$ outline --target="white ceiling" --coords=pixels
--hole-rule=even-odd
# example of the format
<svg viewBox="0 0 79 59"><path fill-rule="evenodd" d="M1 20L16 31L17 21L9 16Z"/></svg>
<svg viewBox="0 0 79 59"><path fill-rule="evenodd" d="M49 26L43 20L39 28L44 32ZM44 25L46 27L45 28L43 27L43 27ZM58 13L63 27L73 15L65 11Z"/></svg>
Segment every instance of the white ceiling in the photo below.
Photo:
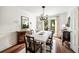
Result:
<svg viewBox="0 0 79 59"><path fill-rule="evenodd" d="M74 7L72 6L46 6L45 10L45 14L52 15L54 15L66 12L70 9ZM38 15L42 14L43 10L41 6L20 6L18 7L27 11L36 15Z"/></svg>

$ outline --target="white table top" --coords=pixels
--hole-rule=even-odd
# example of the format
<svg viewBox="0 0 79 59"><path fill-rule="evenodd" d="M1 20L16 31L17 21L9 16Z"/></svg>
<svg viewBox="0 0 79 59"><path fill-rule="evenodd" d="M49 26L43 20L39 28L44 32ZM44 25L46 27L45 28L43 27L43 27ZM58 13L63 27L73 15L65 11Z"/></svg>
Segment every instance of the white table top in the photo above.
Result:
<svg viewBox="0 0 79 59"><path fill-rule="evenodd" d="M41 41L46 42L49 37L52 33L51 31L41 31L39 32L31 35L35 38L35 39Z"/></svg>

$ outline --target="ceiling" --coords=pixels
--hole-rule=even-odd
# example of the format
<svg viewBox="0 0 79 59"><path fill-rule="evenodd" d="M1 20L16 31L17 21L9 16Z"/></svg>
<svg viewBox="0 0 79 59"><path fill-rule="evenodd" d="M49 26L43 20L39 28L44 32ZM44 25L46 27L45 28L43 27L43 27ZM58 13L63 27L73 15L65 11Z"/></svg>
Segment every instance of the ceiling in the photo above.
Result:
<svg viewBox="0 0 79 59"><path fill-rule="evenodd" d="M46 6L45 10L45 14L52 15L54 15L66 12L70 9L74 7L72 6ZM19 6L19 8L23 9L31 13L39 16L41 13L42 15L43 10L41 6Z"/></svg>

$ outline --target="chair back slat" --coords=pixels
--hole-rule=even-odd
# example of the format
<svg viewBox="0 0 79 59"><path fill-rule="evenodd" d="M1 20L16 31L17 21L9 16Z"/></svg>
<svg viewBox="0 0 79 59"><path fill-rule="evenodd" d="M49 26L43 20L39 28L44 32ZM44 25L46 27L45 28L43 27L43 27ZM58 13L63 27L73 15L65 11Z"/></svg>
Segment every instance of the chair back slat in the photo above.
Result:
<svg viewBox="0 0 79 59"><path fill-rule="evenodd" d="M33 37L26 35L25 37L26 49L26 51L28 47L31 49L33 49L35 53L35 42L34 37ZM28 45L28 46L27 47L27 45Z"/></svg>

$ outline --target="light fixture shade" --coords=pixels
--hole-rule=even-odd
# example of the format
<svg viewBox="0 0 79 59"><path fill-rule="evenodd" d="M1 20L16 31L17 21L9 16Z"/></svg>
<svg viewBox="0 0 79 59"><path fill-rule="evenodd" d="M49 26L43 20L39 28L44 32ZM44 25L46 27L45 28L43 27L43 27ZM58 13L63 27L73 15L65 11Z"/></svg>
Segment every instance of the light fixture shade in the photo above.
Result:
<svg viewBox="0 0 79 59"><path fill-rule="evenodd" d="M47 20L48 19L48 15L44 15L44 10L45 6L42 6L43 10L43 12L40 17L40 20Z"/></svg>
<svg viewBox="0 0 79 59"><path fill-rule="evenodd" d="M40 20L47 20L48 19L48 15L43 16L45 15L41 15L40 18Z"/></svg>

